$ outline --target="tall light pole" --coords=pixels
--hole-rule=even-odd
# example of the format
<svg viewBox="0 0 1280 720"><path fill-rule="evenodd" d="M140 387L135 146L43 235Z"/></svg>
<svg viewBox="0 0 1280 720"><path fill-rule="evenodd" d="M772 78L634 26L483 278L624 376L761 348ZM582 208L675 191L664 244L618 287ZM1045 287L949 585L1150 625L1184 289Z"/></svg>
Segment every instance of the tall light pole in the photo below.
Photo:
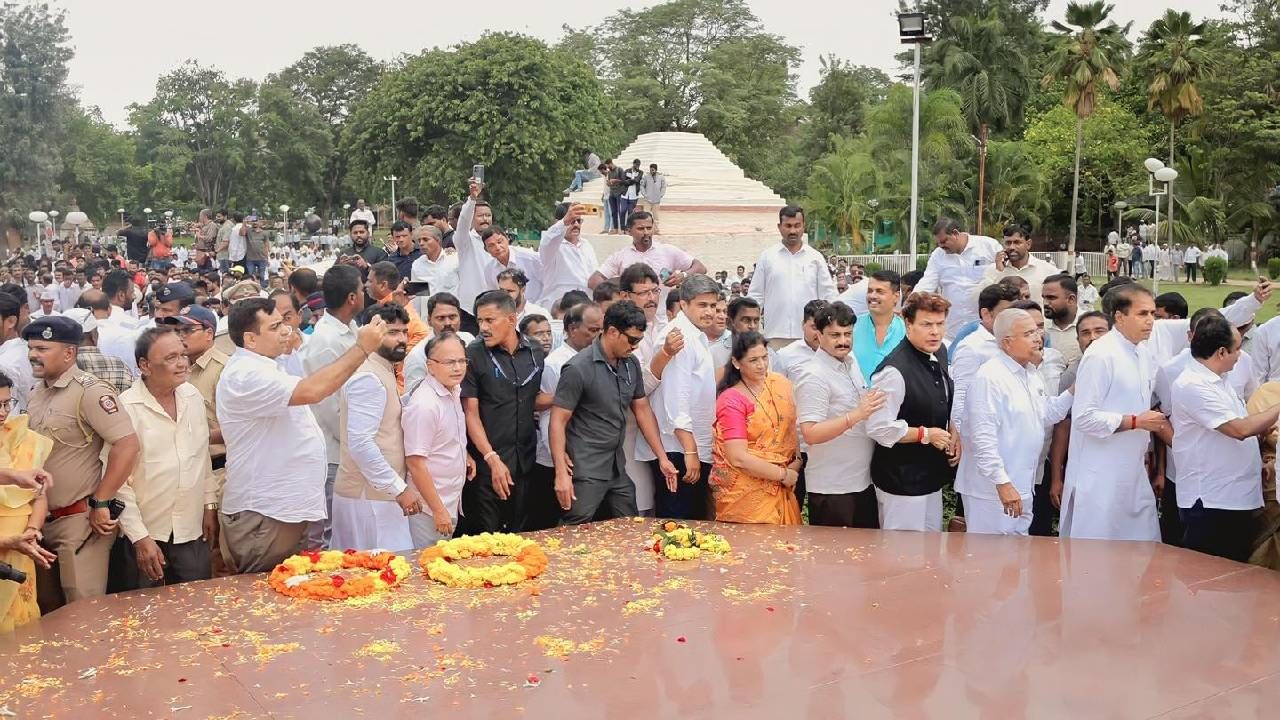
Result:
<svg viewBox="0 0 1280 720"><path fill-rule="evenodd" d="M391 185L391 213L393 217L396 210L396 197L395 184L400 178L394 175L384 176L384 181L390 181ZM389 224L394 223L393 219Z"/></svg>
<svg viewBox="0 0 1280 720"><path fill-rule="evenodd" d="M79 246L80 226L87 222L88 218L87 214L78 210L68 212L66 220L74 226L75 238L75 245Z"/></svg>
<svg viewBox="0 0 1280 720"><path fill-rule="evenodd" d="M1160 197L1169 195L1170 184L1175 180L1178 174L1173 168L1165 166L1163 162L1155 158L1149 158L1144 161L1144 167L1147 171L1149 176L1149 194L1155 201L1155 222L1157 265L1159 264L1160 251L1159 242ZM1158 267L1157 272L1153 273L1152 284L1153 294L1158 294L1159 290ZM1169 215L1170 235L1170 253L1172 246L1172 199L1170 195L1170 211ZM1155 183L1160 182L1164 187L1160 190L1156 190Z"/></svg>
<svg viewBox="0 0 1280 720"><path fill-rule="evenodd" d="M44 244L40 242L40 225L48 219L48 213L37 210L29 213L28 218L35 226L33 237L37 250L42 250Z"/></svg>
<svg viewBox="0 0 1280 720"><path fill-rule="evenodd" d="M1116 212L1116 222L1115 231L1117 235L1123 237L1123 226L1122 219L1123 211L1128 208L1127 202L1121 200L1114 202L1112 207Z"/></svg>
<svg viewBox="0 0 1280 720"><path fill-rule="evenodd" d="M281 242L287 245L288 239L288 214L290 207L286 204L281 204L279 207L279 211L281 212L283 221L283 227L281 235Z"/></svg>
<svg viewBox="0 0 1280 720"><path fill-rule="evenodd" d="M910 267L914 269L917 255L919 160L919 125L921 45L931 40L926 31L926 17L924 13L913 12L898 14L901 43L914 45L912 137L911 197L909 243Z"/></svg>

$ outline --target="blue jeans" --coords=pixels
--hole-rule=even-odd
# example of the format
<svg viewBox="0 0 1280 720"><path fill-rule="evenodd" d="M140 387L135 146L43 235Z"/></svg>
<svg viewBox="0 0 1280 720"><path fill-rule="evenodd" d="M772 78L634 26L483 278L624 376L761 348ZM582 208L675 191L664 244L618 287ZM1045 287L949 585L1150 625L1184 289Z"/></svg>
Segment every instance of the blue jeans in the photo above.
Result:
<svg viewBox="0 0 1280 720"><path fill-rule="evenodd" d="M569 186L569 191L578 191L582 190L584 182L600 175L597 170L592 170L580 169L575 171L574 177Z"/></svg>
<svg viewBox="0 0 1280 720"><path fill-rule="evenodd" d="M261 284L266 282L267 261L258 260L250 261L246 260L244 263L247 277L251 277L257 279Z"/></svg>
<svg viewBox="0 0 1280 720"><path fill-rule="evenodd" d="M632 199L628 199L624 197L617 197L617 214L616 221L620 229L626 229L628 218L635 206L636 201Z"/></svg>

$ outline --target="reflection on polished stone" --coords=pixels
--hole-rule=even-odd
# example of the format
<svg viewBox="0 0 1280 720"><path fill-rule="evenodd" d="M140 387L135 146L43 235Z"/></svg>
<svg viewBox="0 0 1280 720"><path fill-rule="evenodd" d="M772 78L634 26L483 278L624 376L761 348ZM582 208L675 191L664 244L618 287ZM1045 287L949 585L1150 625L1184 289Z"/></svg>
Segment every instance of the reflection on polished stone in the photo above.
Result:
<svg viewBox="0 0 1280 720"><path fill-rule="evenodd" d="M270 592L261 576L243 576L81 601L0 640L0 705L21 717L264 717L418 717L434 711L461 717L578 717L1031 718L1262 717L1280 702L1280 574L1158 544L716 524L733 546L731 559L670 563L643 551L650 525L626 520L536 534L548 548L552 565L541 579L515 587L478 591L449 590L415 574L400 591L348 604L293 601Z"/></svg>

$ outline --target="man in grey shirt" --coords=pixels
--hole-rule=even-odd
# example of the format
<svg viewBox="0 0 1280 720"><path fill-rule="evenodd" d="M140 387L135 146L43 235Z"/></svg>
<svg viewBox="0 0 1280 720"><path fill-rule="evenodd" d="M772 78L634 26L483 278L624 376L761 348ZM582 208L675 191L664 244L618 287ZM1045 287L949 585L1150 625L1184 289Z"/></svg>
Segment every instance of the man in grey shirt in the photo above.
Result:
<svg viewBox="0 0 1280 720"><path fill-rule="evenodd" d="M595 341L564 364L556 390L550 421L550 448L555 466L555 491L561 507L566 511L560 524L579 524L591 522L604 504L608 519L638 515L634 484L625 471L624 443L628 406L645 441L653 448L662 448L659 426L646 398L640 367L632 352L643 339L647 324L644 312L628 300L612 304L605 313L602 333ZM659 465L670 491L675 492L678 471L663 453L659 453Z"/></svg>

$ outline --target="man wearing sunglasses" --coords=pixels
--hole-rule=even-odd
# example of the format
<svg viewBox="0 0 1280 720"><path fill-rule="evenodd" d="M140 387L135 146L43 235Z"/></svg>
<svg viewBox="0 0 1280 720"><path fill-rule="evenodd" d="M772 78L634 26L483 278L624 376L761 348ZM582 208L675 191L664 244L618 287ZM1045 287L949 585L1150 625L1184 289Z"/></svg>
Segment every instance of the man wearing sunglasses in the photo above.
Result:
<svg viewBox="0 0 1280 720"><path fill-rule="evenodd" d="M638 515L635 486L625 471L626 460L623 448L629 408L641 433L651 447L660 447L661 437L657 422L646 397L640 367L632 352L643 339L647 322L644 312L629 300L613 303L605 313L603 333L589 346L565 363L557 384L550 424L550 447L556 470L555 491L564 513L561 525L590 523L604 506L602 516L608 519ZM676 491L677 469L665 456L657 460L669 491Z"/></svg>

